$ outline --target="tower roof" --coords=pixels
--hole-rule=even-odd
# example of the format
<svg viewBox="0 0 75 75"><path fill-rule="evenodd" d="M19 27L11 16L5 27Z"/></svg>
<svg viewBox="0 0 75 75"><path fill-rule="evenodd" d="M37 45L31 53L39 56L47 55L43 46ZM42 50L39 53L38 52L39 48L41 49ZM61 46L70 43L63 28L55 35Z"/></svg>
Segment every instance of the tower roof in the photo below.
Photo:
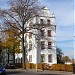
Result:
<svg viewBox="0 0 75 75"><path fill-rule="evenodd" d="M41 9L45 10L49 10L48 7L45 6Z"/></svg>

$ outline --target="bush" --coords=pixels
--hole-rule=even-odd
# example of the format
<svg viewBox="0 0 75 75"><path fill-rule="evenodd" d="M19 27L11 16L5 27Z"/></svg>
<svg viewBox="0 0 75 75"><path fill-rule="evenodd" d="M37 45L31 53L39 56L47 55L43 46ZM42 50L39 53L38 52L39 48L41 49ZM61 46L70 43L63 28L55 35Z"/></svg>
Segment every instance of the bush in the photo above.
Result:
<svg viewBox="0 0 75 75"><path fill-rule="evenodd" d="M52 67L52 69L57 71L60 70L60 64L53 64Z"/></svg>
<svg viewBox="0 0 75 75"><path fill-rule="evenodd" d="M47 63L42 63L42 69L45 70L47 69Z"/></svg>
<svg viewBox="0 0 75 75"><path fill-rule="evenodd" d="M15 63L16 67L18 68L22 68L22 63Z"/></svg>
<svg viewBox="0 0 75 75"><path fill-rule="evenodd" d="M30 69L30 63L26 63L26 68L27 70Z"/></svg>
<svg viewBox="0 0 75 75"><path fill-rule="evenodd" d="M36 69L36 64L32 63L26 63L26 69ZM46 69L47 64L45 63L38 63L37 66L38 69Z"/></svg>
<svg viewBox="0 0 75 75"><path fill-rule="evenodd" d="M60 71L68 71L72 72L73 70L73 66L72 65L60 64L53 64L52 67L53 70Z"/></svg>
<svg viewBox="0 0 75 75"><path fill-rule="evenodd" d="M66 65L66 71L74 72L73 71L73 66L71 65Z"/></svg>

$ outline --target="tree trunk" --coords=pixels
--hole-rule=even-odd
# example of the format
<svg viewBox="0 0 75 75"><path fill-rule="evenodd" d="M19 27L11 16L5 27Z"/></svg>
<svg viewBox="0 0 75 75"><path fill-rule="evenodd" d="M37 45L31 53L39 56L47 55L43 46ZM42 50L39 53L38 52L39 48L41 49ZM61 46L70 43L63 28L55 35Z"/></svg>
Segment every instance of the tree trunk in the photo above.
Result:
<svg viewBox="0 0 75 75"><path fill-rule="evenodd" d="M26 69L26 66L25 63L26 65L25 60L25 51L24 40L24 33L22 33L22 57L23 69Z"/></svg>
<svg viewBox="0 0 75 75"><path fill-rule="evenodd" d="M9 62L9 52L8 54L8 64Z"/></svg>
<svg viewBox="0 0 75 75"><path fill-rule="evenodd" d="M13 52L13 64L15 64L15 54Z"/></svg>
<svg viewBox="0 0 75 75"><path fill-rule="evenodd" d="M2 58L0 53L0 64L2 62Z"/></svg>

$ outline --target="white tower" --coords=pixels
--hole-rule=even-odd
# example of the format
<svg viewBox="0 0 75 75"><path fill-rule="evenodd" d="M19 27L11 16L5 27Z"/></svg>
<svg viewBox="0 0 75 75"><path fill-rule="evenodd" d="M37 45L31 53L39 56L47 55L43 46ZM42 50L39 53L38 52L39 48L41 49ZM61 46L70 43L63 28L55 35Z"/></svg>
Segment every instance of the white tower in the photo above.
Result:
<svg viewBox="0 0 75 75"><path fill-rule="evenodd" d="M39 63L47 63L51 65L52 64L53 64L57 63L56 50L56 38L55 40L56 32L55 17L54 13L51 12L47 7L43 7L39 12L39 13L40 14L35 17L34 18L32 21L33 26L38 28L36 29L32 29L30 32L34 33L32 35L31 33L27 34L28 36L27 35L28 49L27 56L29 64L30 63L36 63L34 64Z"/></svg>

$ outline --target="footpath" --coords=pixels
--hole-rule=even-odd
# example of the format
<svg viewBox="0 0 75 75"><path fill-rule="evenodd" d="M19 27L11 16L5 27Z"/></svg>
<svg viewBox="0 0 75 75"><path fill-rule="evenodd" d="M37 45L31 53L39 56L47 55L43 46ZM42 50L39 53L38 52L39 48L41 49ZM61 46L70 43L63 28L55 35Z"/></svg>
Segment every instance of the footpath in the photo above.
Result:
<svg viewBox="0 0 75 75"><path fill-rule="evenodd" d="M37 74L42 75L75 75L73 72L60 71L47 70L40 70L39 68L37 72L35 69L23 70L22 68L20 69L6 69L6 71L19 71L24 72L33 73L39 75Z"/></svg>

